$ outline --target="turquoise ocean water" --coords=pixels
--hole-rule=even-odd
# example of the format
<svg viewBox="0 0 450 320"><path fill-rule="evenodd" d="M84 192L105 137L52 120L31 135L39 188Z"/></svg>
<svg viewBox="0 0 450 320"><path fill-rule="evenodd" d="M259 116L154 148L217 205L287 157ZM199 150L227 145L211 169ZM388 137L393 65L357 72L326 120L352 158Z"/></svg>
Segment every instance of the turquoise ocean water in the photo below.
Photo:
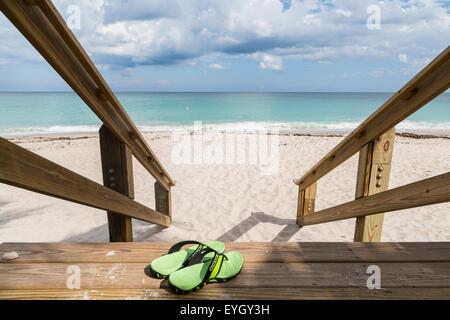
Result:
<svg viewBox="0 0 450 320"><path fill-rule="evenodd" d="M119 92L117 96L130 116L142 131L163 131L181 127L192 128L195 121L203 121L203 128L241 130L277 129L283 131L301 131L314 129L321 131L350 131L379 107L390 97L393 93L225 93ZM0 92L0 136L85 132L96 132L102 123L76 94L60 92ZM450 93L444 93L396 127L400 129L423 130L437 129L450 131Z"/></svg>

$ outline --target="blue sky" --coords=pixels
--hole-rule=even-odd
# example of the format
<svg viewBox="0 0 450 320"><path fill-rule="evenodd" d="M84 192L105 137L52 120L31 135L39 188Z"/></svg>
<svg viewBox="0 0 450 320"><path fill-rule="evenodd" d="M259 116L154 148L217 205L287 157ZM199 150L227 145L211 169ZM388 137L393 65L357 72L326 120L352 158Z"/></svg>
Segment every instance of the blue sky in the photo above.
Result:
<svg viewBox="0 0 450 320"><path fill-rule="evenodd" d="M54 0L55 4L112 88L122 91L395 91L449 45L450 24L449 1L429 0L393 1L347 0L164 0ZM0 91L31 90L57 91L70 89L4 16L0 16ZM377 22L371 18L378 7L380 28L369 28L367 24ZM79 16L73 15L78 10Z"/></svg>

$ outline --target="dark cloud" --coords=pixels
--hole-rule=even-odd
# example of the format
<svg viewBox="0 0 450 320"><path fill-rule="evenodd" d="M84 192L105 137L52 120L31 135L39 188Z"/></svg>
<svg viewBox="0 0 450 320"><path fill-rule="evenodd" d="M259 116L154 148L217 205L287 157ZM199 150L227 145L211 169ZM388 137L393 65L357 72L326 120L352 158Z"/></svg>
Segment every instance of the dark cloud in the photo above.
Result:
<svg viewBox="0 0 450 320"><path fill-rule="evenodd" d="M155 0L151 1L145 0L114 0L106 3L104 10L103 23L108 24L122 21L145 20L150 20L164 18L175 18L179 17L181 10L178 1L170 0Z"/></svg>
<svg viewBox="0 0 450 320"><path fill-rule="evenodd" d="M186 60L198 57L198 55L189 54L181 52L164 52L164 54L160 56L154 56L147 58L136 59L136 57L128 55L97 54L93 55L93 59L96 64L107 65L112 69L132 68L141 65L170 65L177 64Z"/></svg>
<svg viewBox="0 0 450 320"><path fill-rule="evenodd" d="M250 54L258 52L264 52L273 49L283 47L291 47L297 43L287 40L278 38L279 37L262 37L264 38L249 39L241 43L232 45L225 46L222 48L218 48L219 51L224 53L231 54Z"/></svg>

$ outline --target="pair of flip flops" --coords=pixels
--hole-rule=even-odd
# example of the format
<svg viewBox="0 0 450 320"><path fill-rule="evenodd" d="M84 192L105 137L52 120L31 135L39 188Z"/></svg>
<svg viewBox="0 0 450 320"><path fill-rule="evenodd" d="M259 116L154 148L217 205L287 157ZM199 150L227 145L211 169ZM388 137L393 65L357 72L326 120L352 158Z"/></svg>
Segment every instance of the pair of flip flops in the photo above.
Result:
<svg viewBox="0 0 450 320"><path fill-rule="evenodd" d="M232 251L224 254L225 247L224 243L217 241L211 241L203 243L196 241L190 240L176 243L169 249L168 253L152 261L149 267L150 271L150 276L160 279L168 279L169 285L176 293L187 293L195 291L210 283L223 282L229 281L238 275L242 268L243 264L243 257L238 251ZM182 247L193 243L194 245L182 250Z"/></svg>

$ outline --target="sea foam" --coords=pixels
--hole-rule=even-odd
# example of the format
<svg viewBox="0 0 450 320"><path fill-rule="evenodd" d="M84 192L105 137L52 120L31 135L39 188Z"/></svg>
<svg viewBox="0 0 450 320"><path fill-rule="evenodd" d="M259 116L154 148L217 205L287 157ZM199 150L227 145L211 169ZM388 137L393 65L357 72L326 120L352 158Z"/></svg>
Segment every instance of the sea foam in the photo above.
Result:
<svg viewBox="0 0 450 320"><path fill-rule="evenodd" d="M348 133L358 127L359 122L257 122L231 122L227 123L202 123L202 129L207 131L248 132L259 132L263 131L270 132L281 132L285 133L303 131L309 131L317 133L337 132ZM6 127L0 128L0 135L5 137L12 136L45 135L87 133L95 133L99 131L100 126L92 125L83 125L79 126L60 126L38 127ZM450 122L433 122L415 121L406 120L396 126L397 131L431 130L429 131L437 130L450 131ZM143 132L193 131L194 129L194 123L190 124L158 124L153 125L149 124L141 125L137 124L138 129Z"/></svg>

